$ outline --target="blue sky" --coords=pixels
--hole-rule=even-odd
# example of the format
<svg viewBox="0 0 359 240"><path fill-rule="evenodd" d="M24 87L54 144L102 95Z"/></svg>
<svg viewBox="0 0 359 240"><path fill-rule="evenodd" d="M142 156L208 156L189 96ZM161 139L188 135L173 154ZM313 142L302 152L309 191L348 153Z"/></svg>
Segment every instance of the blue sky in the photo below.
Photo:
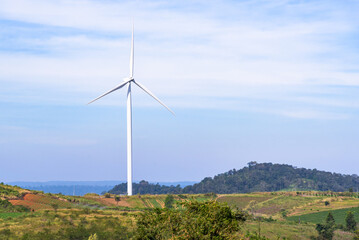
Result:
<svg viewBox="0 0 359 240"><path fill-rule="evenodd" d="M119 83L128 73L132 18L135 22L135 78L149 88L176 113L176 118L138 89L134 88L133 105L134 180L165 181L199 180L234 168L240 169L250 161L284 163L296 166L349 174L358 174L359 140L359 32L358 1L176 1L142 1L0 0L0 175L2 181L99 180L126 180L126 146L125 91L116 92L91 105L86 105L90 100Z"/></svg>

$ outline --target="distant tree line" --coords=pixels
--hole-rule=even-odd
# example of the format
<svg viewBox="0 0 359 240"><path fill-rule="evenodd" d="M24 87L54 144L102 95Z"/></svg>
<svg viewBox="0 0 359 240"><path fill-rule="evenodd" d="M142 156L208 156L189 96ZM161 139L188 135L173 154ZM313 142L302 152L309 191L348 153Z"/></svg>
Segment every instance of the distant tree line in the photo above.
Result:
<svg viewBox="0 0 359 240"><path fill-rule="evenodd" d="M174 185L168 186L156 184L152 184L146 181L143 180L138 183L133 183L133 193L136 194L178 194L182 193L183 189L179 186L181 185L173 186ZM112 189L108 192L112 194L125 194L127 191L127 183L124 183L117 185Z"/></svg>
<svg viewBox="0 0 359 240"><path fill-rule="evenodd" d="M167 186L156 184L151 184L146 181L142 181L139 183L133 183L133 190L135 194L178 194L187 193L191 194L202 193L208 193L212 192L225 194L236 193L261 192L268 192L284 190L304 190L325 191L342 192L350 190L350 192L356 191L359 187L359 177L356 175L346 175L322 171L315 169L298 168L290 165L282 164L262 163L250 162L247 167L238 170L234 169L224 173L214 176L213 178L209 177L204 178L201 182L181 188L179 185L175 186ZM114 194L125 194L127 191L127 184L123 183L116 186L108 192Z"/></svg>

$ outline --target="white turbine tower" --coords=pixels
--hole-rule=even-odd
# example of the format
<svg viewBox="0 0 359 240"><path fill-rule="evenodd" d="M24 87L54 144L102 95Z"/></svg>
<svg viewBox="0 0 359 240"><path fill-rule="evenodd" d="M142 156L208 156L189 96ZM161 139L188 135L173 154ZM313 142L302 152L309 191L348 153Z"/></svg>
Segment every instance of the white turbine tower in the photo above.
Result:
<svg viewBox="0 0 359 240"><path fill-rule="evenodd" d="M138 82L133 78L134 66L134 26L132 26L132 40L131 45L130 68L130 75L128 78L124 78L124 82L118 85L114 88L105 93L88 103L89 104L115 91L120 89L128 84L127 97L127 193L130 197L132 194L132 137L132 111L131 88L131 84L133 83L135 84L152 97L162 105L173 114L175 113L172 111L152 93L144 86Z"/></svg>

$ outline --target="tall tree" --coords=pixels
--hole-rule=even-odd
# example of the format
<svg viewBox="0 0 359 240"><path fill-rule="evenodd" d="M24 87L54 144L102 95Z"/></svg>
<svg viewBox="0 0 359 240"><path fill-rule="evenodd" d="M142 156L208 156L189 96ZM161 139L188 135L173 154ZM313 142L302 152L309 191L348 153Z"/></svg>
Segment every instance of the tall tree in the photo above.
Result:
<svg viewBox="0 0 359 240"><path fill-rule="evenodd" d="M345 219L346 225L346 229L349 231L355 231L356 229L356 223L357 225L355 218L354 219L354 214L350 211L348 211Z"/></svg>
<svg viewBox="0 0 359 240"><path fill-rule="evenodd" d="M335 221L333 215L329 212L326 218L325 223L326 224L318 224L316 225L316 229L318 233L318 239L323 240L329 240L333 239L335 227Z"/></svg>
<svg viewBox="0 0 359 240"><path fill-rule="evenodd" d="M168 194L164 202L165 203L165 207L168 208L173 208L174 200L174 199L173 195L170 194L169 196Z"/></svg>
<svg viewBox="0 0 359 240"><path fill-rule="evenodd" d="M332 228L333 227L335 227L335 220L331 212L329 212L326 218L326 225Z"/></svg>

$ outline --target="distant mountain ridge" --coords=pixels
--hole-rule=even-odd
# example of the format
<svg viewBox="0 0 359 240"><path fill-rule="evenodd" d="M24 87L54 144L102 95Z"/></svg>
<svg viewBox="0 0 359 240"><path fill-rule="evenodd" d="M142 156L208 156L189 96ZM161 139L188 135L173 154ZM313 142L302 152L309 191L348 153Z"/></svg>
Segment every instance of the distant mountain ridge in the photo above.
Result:
<svg viewBox="0 0 359 240"><path fill-rule="evenodd" d="M124 182L126 181L122 181L111 180L107 181L19 181L5 182L10 185L25 186L52 186L71 186L75 185L79 186L83 185L90 186L109 186L119 184Z"/></svg>
<svg viewBox="0 0 359 240"><path fill-rule="evenodd" d="M255 162L250 162L247 167L238 170L234 169L224 173L211 177L204 178L201 182L187 186L183 188L179 186L164 186L152 184L145 181L133 185L133 190L134 194L167 194L171 193L175 194L188 193L196 194L197 193L208 193L212 192L225 194L236 193L263 192L268 192L286 190L305 190L328 191L341 192L350 190L357 190L359 187L359 179L358 175L346 175L322 171L315 169L298 168L287 164L259 163ZM116 186L108 192L115 194L125 194L127 189L125 182Z"/></svg>

